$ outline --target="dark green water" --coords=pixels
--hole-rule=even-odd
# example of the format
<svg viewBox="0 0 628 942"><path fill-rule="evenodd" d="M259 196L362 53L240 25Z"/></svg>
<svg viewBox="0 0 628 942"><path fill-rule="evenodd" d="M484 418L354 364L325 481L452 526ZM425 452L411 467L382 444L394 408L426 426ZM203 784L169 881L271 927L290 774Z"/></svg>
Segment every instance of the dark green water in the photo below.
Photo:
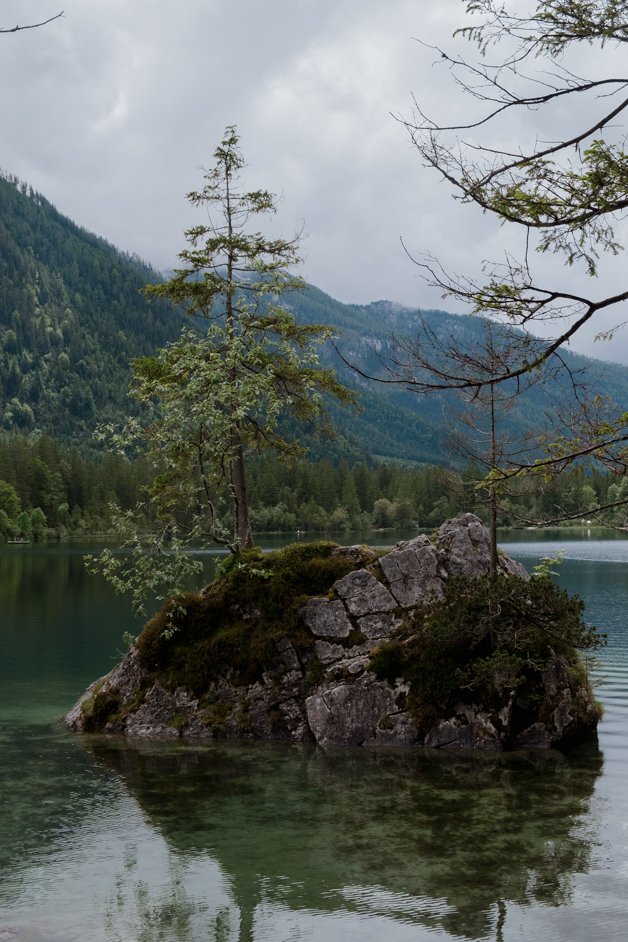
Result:
<svg viewBox="0 0 628 942"><path fill-rule="evenodd" d="M78 738L65 732L57 720L87 683L110 668L122 646L121 633L134 627L127 604L82 568L81 548L0 547L0 941L226 942L230 940L332 942L454 940L625 941L628 932L628 541L565 541L560 580L587 600L589 617L610 633L596 678L607 711L597 741L572 753L483 760L410 753L323 752L285 747L124 743L102 737ZM529 539L507 549L529 565L556 547Z"/></svg>

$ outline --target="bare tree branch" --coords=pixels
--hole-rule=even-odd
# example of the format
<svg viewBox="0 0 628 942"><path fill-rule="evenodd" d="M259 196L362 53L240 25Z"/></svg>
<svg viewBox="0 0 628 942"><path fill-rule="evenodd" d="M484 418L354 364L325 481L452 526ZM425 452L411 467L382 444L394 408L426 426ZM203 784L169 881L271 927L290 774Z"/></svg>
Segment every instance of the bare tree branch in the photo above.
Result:
<svg viewBox="0 0 628 942"><path fill-rule="evenodd" d="M64 11L60 11L59 13L43 21L37 23L24 25L23 26L17 25L11 28L0 28L0 34L5 33L14 33L25 30L34 29L44 26L64 16Z"/></svg>

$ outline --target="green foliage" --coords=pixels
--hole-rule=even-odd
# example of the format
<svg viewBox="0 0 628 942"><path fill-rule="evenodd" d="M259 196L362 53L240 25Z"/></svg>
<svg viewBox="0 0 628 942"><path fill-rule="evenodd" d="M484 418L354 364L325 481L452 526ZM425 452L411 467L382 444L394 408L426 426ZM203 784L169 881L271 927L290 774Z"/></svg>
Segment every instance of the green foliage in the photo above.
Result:
<svg viewBox="0 0 628 942"><path fill-rule="evenodd" d="M533 566L532 578L537 579L549 580L553 576L555 576L559 573L553 567L559 566L563 559L563 554L559 553L553 556L542 556L540 562Z"/></svg>
<svg viewBox="0 0 628 942"><path fill-rule="evenodd" d="M243 191L238 174L244 165L235 128L229 127L214 154L214 166L205 173L203 190L187 194L191 203L206 210L208 221L186 231L188 247L179 254L182 264L167 283L147 286L145 294L181 304L189 315L207 322L206 332L185 328L177 339L151 356L134 360L131 393L142 409L139 419L131 418L120 431L109 425L101 431L122 452L139 445L153 469L153 477L136 511L120 517L119 527L127 558L108 551L89 561L90 569L100 571L119 590L132 591L135 608L140 609L143 595L178 594L184 582L199 564L186 553L187 548L223 542L234 554L253 546L247 476L250 454L271 449L285 459L305 452L281 423L288 418L300 423L319 423L324 413L324 395L351 402L353 396L338 383L332 370L320 368L317 348L334 333L325 326L298 324L292 312L279 303L282 292L302 286L287 270L297 259L295 243L247 231L251 217L274 212L274 199L267 191ZM169 610L169 631L176 630L176 613ZM145 528L147 506L155 526ZM224 501L231 505L233 516L225 518Z"/></svg>
<svg viewBox="0 0 628 942"><path fill-rule="evenodd" d="M261 554L258 550L244 551L228 560L218 577L201 594L187 593L167 601L160 612L147 623L136 644L140 663L169 690L183 685L200 697L211 680L229 673L234 683L252 683L280 666L276 643L287 636L304 662L308 661L311 677L315 677L312 636L300 624L298 612L309 596L326 593L334 581L351 571L356 566L345 558L332 555L333 542L295 544L275 553Z"/></svg>
<svg viewBox="0 0 628 942"><path fill-rule="evenodd" d="M370 465L324 460L287 462L268 456L252 461L248 483L252 520L256 531L295 535L295 531L342 533L384 525L376 510L376 502L385 498L390 511L386 524L405 533L415 526L437 526L457 513L471 511L486 520L486 506L475 485L477 474L467 469L455 471L429 465L407 467L399 463ZM0 477L19 496L20 508L29 511L34 539L58 538L68 534L116 534L125 527L126 512L136 506L151 475L144 461L130 461L116 454L84 453L81 449L68 447L44 437L31 440L19 435L0 435ZM627 499L628 480L596 471L576 469L554 479L520 482L500 509L499 522L503 527L517 523L517 515L537 519L579 510L593 497L598 505ZM8 516L0 517L0 539L16 536L16 515ZM601 522L624 525L626 512L618 505L602 515ZM144 508L146 530L155 523L154 509L148 502ZM218 489L214 495L218 504L223 499ZM171 593L175 584L165 585L165 591ZM581 526L582 520L574 520L573 525Z"/></svg>
<svg viewBox="0 0 628 942"><path fill-rule="evenodd" d="M248 548L252 543L246 476L249 452L272 449L285 457L302 453L304 449L286 434L280 420L289 417L312 425L323 417L323 393L350 402L353 396L338 383L332 370L320 368L317 348L334 333L327 326L298 324L293 313L279 301L284 291L301 287L303 283L289 274L289 268L297 262L296 243L247 231L251 217L275 212L274 196L264 190L244 192L239 175L244 164L235 127L229 127L214 154L214 166L205 173L203 189L188 194L189 202L207 212L209 220L186 231L188 247L179 254L182 264L167 283L147 286L146 293L182 305L187 313L208 323L205 335L184 329L179 339L150 357L134 361L132 395L149 412L147 422L126 428L127 439L140 435L157 472L149 494L167 520L181 507L198 506L193 534L196 539L205 531L210 538ZM228 542L209 492L226 479L234 506L234 535Z"/></svg>
<svg viewBox="0 0 628 942"><path fill-rule="evenodd" d="M606 129L623 109L622 105L598 122L591 121L569 140L544 147L538 146L513 161L510 154L502 154L498 160L493 150L491 173L484 161L461 163L466 188L473 192L473 199L505 220L542 232L537 250L563 252L568 264L583 260L589 275L596 275L600 251L617 254L621 247L614 238L614 218L624 209L628 160L622 144L615 143ZM584 41L603 46L609 41L620 44L626 41L628 26L625 4L616 0L537 0L533 14L512 13L494 0L475 0L467 4L467 12L483 17L482 24L459 30L485 54L489 47L512 40L516 51L509 50L502 71L515 73L517 62L537 57L561 57L570 47ZM533 94L529 99L511 92L506 107L547 105L557 98L602 87L610 98L622 86L621 79L585 79L566 71L544 95ZM512 301L523 300L529 286L515 280L501 284L502 291L514 291ZM607 107L604 101L598 108L602 112ZM505 83L499 90L505 95Z"/></svg>
<svg viewBox="0 0 628 942"><path fill-rule="evenodd" d="M125 511L135 502L147 478L146 468L142 460L132 463L116 455L106 455L93 452L85 454L80 449L63 446L48 437L28 438L0 433L0 476L12 491L0 487L3 493L17 494L20 509L29 513L34 538L39 539L52 535L59 537L69 532L94 534L108 531L112 526L110 505L113 501ZM10 518L16 521L14 501Z"/></svg>
<svg viewBox="0 0 628 942"><path fill-rule="evenodd" d="M181 318L165 300L151 306L139 291L148 282L160 278L156 272L136 258L120 253L105 241L79 228L61 214L42 196L13 178L0 175L0 414L0 429L56 436L60 441L89 442L96 421L106 421L130 409L126 394L130 375L129 360L147 353L177 336Z"/></svg>
<svg viewBox="0 0 628 942"><path fill-rule="evenodd" d="M15 518L20 511L21 501L15 489L12 485L5 481L0 480L0 510L4 512L9 518Z"/></svg>
<svg viewBox="0 0 628 942"><path fill-rule="evenodd" d="M186 552L186 542L175 523L162 530L159 539L148 542L143 534L137 531L137 515L132 510L124 513L112 507L112 527L124 550L106 548L97 556L87 555L84 560L89 573L100 573L108 580L118 594L129 593L135 614L146 615L146 599L163 601L166 592L177 594L203 569L202 561Z"/></svg>
<svg viewBox="0 0 628 942"><path fill-rule="evenodd" d="M534 691L541 674L560 654L575 668L581 663L577 652L594 648L603 642L603 635L582 621L583 603L576 597L571 597L548 579L536 579L526 582L514 576L495 580L486 578L470 580L452 579L447 582L444 599L435 601L418 614L414 623L401 629L393 639L380 647L370 664L377 676L392 681L400 677L409 683L412 706L435 705L444 710L453 708L459 702L479 702L499 708L506 694L514 694L525 684L527 691Z"/></svg>

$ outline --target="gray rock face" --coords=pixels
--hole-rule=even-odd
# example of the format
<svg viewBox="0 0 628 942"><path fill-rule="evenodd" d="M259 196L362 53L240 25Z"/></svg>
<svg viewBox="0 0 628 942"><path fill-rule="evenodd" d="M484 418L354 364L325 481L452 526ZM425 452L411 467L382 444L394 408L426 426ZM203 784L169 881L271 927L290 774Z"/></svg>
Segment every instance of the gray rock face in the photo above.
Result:
<svg viewBox="0 0 628 942"><path fill-rule="evenodd" d="M441 561L448 576L459 576L473 578L488 574L490 570L490 548L488 531L475 515L468 513L458 518L448 521L439 528L437 535ZM498 560L499 571L505 575L515 575L526 580L530 577L522 564L501 555Z"/></svg>
<svg viewBox="0 0 628 942"><path fill-rule="evenodd" d="M290 671L301 671L301 663L295 649L290 640L286 637L276 643L276 647L282 661L286 669Z"/></svg>
<svg viewBox="0 0 628 942"><path fill-rule="evenodd" d="M451 576L475 577L488 574L490 566L489 534L478 518L471 514L465 514L455 520L446 522L438 529L438 539L447 573Z"/></svg>
<svg viewBox="0 0 628 942"><path fill-rule="evenodd" d="M351 573L334 583L333 588L343 602L349 614L357 616L376 613L387 612L397 607L397 603L391 594L371 573L364 569L360 569Z"/></svg>
<svg viewBox="0 0 628 942"><path fill-rule="evenodd" d="M361 745L375 738L377 728L381 720L389 714L398 712L393 690L387 685L377 682L372 676L362 675L355 681L324 689L306 699L307 720L316 740L321 745Z"/></svg>
<svg viewBox="0 0 628 942"><path fill-rule="evenodd" d="M381 558L380 567L399 606L407 608L417 605L431 597L440 597L444 593L439 553L426 536L419 536L400 548L394 550Z"/></svg>
<svg viewBox="0 0 628 942"><path fill-rule="evenodd" d="M524 566L520 563L506 556L499 556L498 561L499 572L503 575L518 577L527 581L530 577Z"/></svg>
<svg viewBox="0 0 628 942"><path fill-rule="evenodd" d="M84 730L84 706L97 697L116 696L123 702L131 701L138 696L144 677L144 672L138 661L135 650L131 649L118 665L106 676L92 683L65 717L65 723L72 729L79 731Z"/></svg>
<svg viewBox="0 0 628 942"><path fill-rule="evenodd" d="M177 690L172 695L156 682L147 693L143 702L136 712L131 714L126 720L125 731L130 736L145 738L165 737L178 738L179 732L176 719L179 712L183 715L188 714L199 705L186 692Z"/></svg>
<svg viewBox="0 0 628 942"><path fill-rule="evenodd" d="M373 646L371 642L367 641L363 643L345 647L328 645L327 651L326 662L331 663L338 661L343 665L355 662L359 659L369 655L372 651ZM321 646L325 645L325 642L320 641L315 643L315 650L323 652L326 650ZM320 660L324 663L323 657L319 655Z"/></svg>
<svg viewBox="0 0 628 942"><path fill-rule="evenodd" d="M303 620L312 633L319 637L347 637L350 633L352 627L342 602L337 600L333 601L321 598L314 598L307 602L302 611Z"/></svg>
<svg viewBox="0 0 628 942"><path fill-rule="evenodd" d="M429 747L447 750L467 749L489 751L501 751L503 747L502 739L498 730L488 715L481 711L467 707L453 717L443 720L430 730L425 738L424 745Z"/></svg>
<svg viewBox="0 0 628 942"><path fill-rule="evenodd" d="M354 545L350 546L336 546L331 551L332 556L346 559L354 562L356 566L373 562L376 558L376 554L371 548L360 545Z"/></svg>
<svg viewBox="0 0 628 942"><path fill-rule="evenodd" d="M401 625L401 619L389 612L365 615L357 619L357 626L360 632L370 641L382 640L390 637L395 630Z"/></svg>
<svg viewBox="0 0 628 942"><path fill-rule="evenodd" d="M315 643L315 652L320 662L325 665L339 660L345 656L345 648L339 644L334 644L326 641L318 640Z"/></svg>
<svg viewBox="0 0 628 942"><path fill-rule="evenodd" d="M511 746L549 746L560 742L581 728L594 728L597 714L588 689L575 686L567 661L558 659L542 678L544 708L539 715L516 719L514 693L493 712L462 702L446 715L431 707L421 717L407 710L408 687L400 678L391 683L377 679L369 667L372 656L420 607L444 594L445 581L452 576L478 577L489 572L489 535L477 517L466 514L441 526L434 541L421 535L378 557L364 547L339 547L332 551L361 567L335 582L329 592L337 597L310 598L300 611L302 625L312 640L298 649L288 636L275 641L275 662L267 665L261 681L238 687L226 676L210 683L200 700L182 688L172 692L146 676L133 648L109 675L89 687L65 719L73 730L93 729L94 704L112 703L112 717L100 728L137 737L262 738L333 745L400 746L420 745L437 749L499 750ZM500 558L500 572L528 579L525 569L505 556Z"/></svg>

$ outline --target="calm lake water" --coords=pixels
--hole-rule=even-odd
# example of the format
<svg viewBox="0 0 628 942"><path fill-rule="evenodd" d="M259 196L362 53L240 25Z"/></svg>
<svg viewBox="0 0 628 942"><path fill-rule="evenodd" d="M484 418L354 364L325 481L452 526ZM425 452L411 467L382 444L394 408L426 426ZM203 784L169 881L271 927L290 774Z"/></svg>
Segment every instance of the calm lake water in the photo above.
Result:
<svg viewBox="0 0 628 942"><path fill-rule="evenodd" d="M112 667L122 646L122 633L135 627L127 604L82 568L83 547L0 547L0 942L156 942L307 942L422 942L442 940L565 942L626 942L628 927L628 540L562 540L559 546L532 533L502 547L529 566L561 548L560 583L586 600L588 619L609 633L596 673L596 689L606 708L598 740L570 752L486 759L401 753L331 752L263 745L128 744L102 737L77 737L65 731L58 720L88 683Z"/></svg>

